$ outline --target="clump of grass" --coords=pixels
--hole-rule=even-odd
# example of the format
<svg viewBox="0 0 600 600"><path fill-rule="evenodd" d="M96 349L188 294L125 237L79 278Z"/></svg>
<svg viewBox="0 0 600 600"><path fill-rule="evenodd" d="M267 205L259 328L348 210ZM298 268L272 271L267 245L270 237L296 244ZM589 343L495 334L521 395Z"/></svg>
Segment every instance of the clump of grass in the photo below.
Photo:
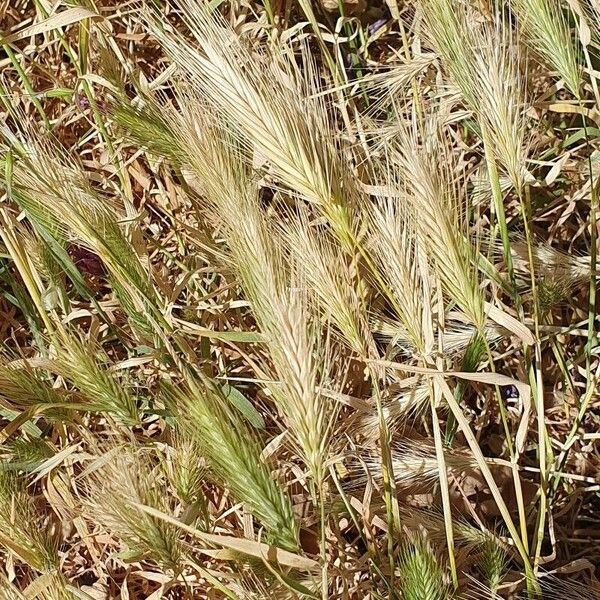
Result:
<svg viewBox="0 0 600 600"><path fill-rule="evenodd" d="M359 193L354 179L327 135L330 129L321 103L309 97L314 88L312 65L307 61L305 74L301 74L283 54L280 58L276 53L263 56L251 53L216 12L210 12L198 0L182 0L176 4L199 47L194 47L179 33L147 14L150 28L196 90L232 123L239 127L248 146L267 159L277 178L291 190L315 204L326 217L338 237L346 247L352 248L356 230L352 216Z"/></svg>
<svg viewBox="0 0 600 600"><path fill-rule="evenodd" d="M218 227L222 227L228 246L230 264L239 277L262 332L266 337L277 383L271 390L293 434L296 443L316 481L322 481L331 419L334 413L317 391L319 378L327 373L323 350L318 347L319 332L307 304L307 295L302 290L302 277L289 258L272 240L276 234L272 225L262 213L256 185L246 164L245 152L231 129L212 116L201 99L190 92L179 96L180 112L170 112L165 120L177 145L182 166L193 175L193 183L204 197L199 209ZM134 120L129 120L129 128L141 138L143 133ZM205 116L198 119L197 110L204 110Z"/></svg>
<svg viewBox="0 0 600 600"><path fill-rule="evenodd" d="M102 594L107 597L348 598L498 598L527 589L527 599L568 594L541 566L559 574L586 564L573 561L573 547L594 551L594 421L598 370L595 307L596 178L593 148L599 96L590 52L600 36L591 3L513 0L509 3L431 0L389 4L392 19L373 2L359 18L347 19L352 7L340 2L340 20L308 5L176 1L141 3L138 9L56 5L50 15L42 2L8 2L1 38L8 57L0 86L0 181L0 457L0 597L51 600ZM564 101L556 77L575 101Z"/></svg>
<svg viewBox="0 0 600 600"><path fill-rule="evenodd" d="M28 131L25 145L13 139L13 147L18 156L12 169L9 189L11 196L42 233L49 233L64 240L74 238L83 246L99 257L108 270L112 285L131 318L151 337L165 328L165 320L161 310L161 304L141 257L126 234L120 222L119 210L109 197L103 196L94 188L74 159L64 153L56 143L32 131Z"/></svg>

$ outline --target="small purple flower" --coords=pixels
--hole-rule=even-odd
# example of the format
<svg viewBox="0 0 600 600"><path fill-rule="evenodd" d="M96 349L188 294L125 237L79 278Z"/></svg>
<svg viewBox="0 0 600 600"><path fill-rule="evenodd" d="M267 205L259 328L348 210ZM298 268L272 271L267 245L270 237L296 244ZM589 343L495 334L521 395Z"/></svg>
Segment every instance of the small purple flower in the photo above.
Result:
<svg viewBox="0 0 600 600"><path fill-rule="evenodd" d="M91 104L87 96L83 94L77 95L76 103L79 108L83 110L87 110L91 108ZM102 113L107 112L108 107L105 101L99 98L96 98L95 101L97 107Z"/></svg>
<svg viewBox="0 0 600 600"><path fill-rule="evenodd" d="M88 98L85 95L81 94L77 96L77 100L76 102L79 107L83 110L85 110L89 109L90 105Z"/></svg>
<svg viewBox="0 0 600 600"><path fill-rule="evenodd" d="M367 30L369 35L372 36L387 23L387 19L385 18L380 18L374 22L369 25L368 24Z"/></svg>
<svg viewBox="0 0 600 600"><path fill-rule="evenodd" d="M514 400L519 398L519 392L516 386L512 385L502 386L501 390L503 399L506 400Z"/></svg>

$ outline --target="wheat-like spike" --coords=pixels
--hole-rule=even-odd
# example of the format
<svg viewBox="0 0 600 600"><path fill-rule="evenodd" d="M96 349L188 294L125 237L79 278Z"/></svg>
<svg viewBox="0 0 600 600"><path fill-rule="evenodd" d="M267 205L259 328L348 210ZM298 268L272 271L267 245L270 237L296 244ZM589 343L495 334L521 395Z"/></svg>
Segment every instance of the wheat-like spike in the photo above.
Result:
<svg viewBox="0 0 600 600"><path fill-rule="evenodd" d="M577 581L566 579L562 579L557 576L550 575L540 578L540 581L543 592L543 598L550 600L560 600L566 597L573 598L577 600L597 600L600 596L600 587L597 583L590 585Z"/></svg>
<svg viewBox="0 0 600 600"><path fill-rule="evenodd" d="M428 543L421 536L419 536L405 545L401 555L400 566L400 578L403 597L407 600L447 600L453 596L445 582L444 573Z"/></svg>
<svg viewBox="0 0 600 600"><path fill-rule="evenodd" d="M417 449L407 441L395 444L392 450L392 459L394 463L394 470L398 482L405 485L427 483L431 484L438 480L439 466L436 456L434 445L420 442ZM448 470L458 473L467 470L476 468L476 464L472 457L467 453L456 450L447 454L445 458Z"/></svg>
<svg viewBox="0 0 600 600"><path fill-rule="evenodd" d="M219 111L240 128L252 153L268 160L275 174L283 184L317 206L327 218L339 238L348 249L353 249L356 235L356 225L352 216L359 194L354 178L328 135L330 128L323 105L311 96L314 90L314 83L301 80L300 72L286 56L251 54L216 11L210 13L199 0L173 0L198 43L197 50L179 33L159 23L147 12L147 24L167 52L196 89Z"/></svg>
<svg viewBox="0 0 600 600"><path fill-rule="evenodd" d="M23 481L15 472L4 468L0 468L0 545L18 557L22 561L37 571L44 573L53 571L59 564L58 548L49 523L45 521L37 509L33 499L28 493Z"/></svg>
<svg viewBox="0 0 600 600"><path fill-rule="evenodd" d="M523 71L522 60L518 42L513 39L512 24L499 17L492 23L481 21L467 4L450 0L422 0L421 4L430 35L436 48L461 92L469 108L474 111L490 149L505 170L516 189L520 191L525 173L524 157L525 111Z"/></svg>
<svg viewBox="0 0 600 600"><path fill-rule="evenodd" d="M323 478L332 424L335 414L334 406L318 392L319 380L327 374L326 349L321 346L317 325L311 315L302 283L303 274L291 263L280 245L273 243L275 232L262 210L256 185L247 169L244 152L229 129L217 120L191 90L179 97L179 112L171 111L166 118L180 149L192 184L202 195L202 211L213 224L221 229L228 244L230 265L239 278L262 332L266 337L275 375L278 382L271 390L292 434L292 439L317 482ZM205 116L198 116L202 106Z"/></svg>
<svg viewBox="0 0 600 600"><path fill-rule="evenodd" d="M109 268L123 280L130 280L141 290L148 293L147 275L138 257L125 237L107 201L100 199L87 180L82 170L63 155L57 146L30 138L30 151L23 161L17 161L13 175L13 188L23 192L18 197L24 209L32 218L51 229L58 229L66 236L71 232L76 235L104 260Z"/></svg>
<svg viewBox="0 0 600 600"><path fill-rule="evenodd" d="M115 101L112 111L113 118L125 131L128 136L141 145L145 146L152 152L159 156L165 156L179 166L186 158L179 145L169 122L165 115L165 107L161 107L151 98L146 98L144 102L134 106L129 100L124 97L118 96ZM167 104L167 99L162 97L161 101Z"/></svg>
<svg viewBox="0 0 600 600"><path fill-rule="evenodd" d="M368 317L364 295L365 290L357 288L357 281L355 275L355 264L348 262L348 258L334 239L315 225L308 222L308 218L304 215L299 218L290 219L282 225L282 241L290 250L320 308L320 312L336 327L345 343L363 359L377 355L374 341L368 325Z"/></svg>
<svg viewBox="0 0 600 600"><path fill-rule="evenodd" d="M412 443L407 441L396 442L392 448L392 461L397 485L402 487L421 486L430 487L439 479L439 465L437 460L434 445L422 439ZM366 483L364 476L364 467L366 466L371 476L379 480L382 473L380 454L368 448L361 456L361 460L356 466L354 476L350 484L352 488L358 488ZM458 473L463 471L477 468L476 462L467 453L456 450L445 457L448 470Z"/></svg>
<svg viewBox="0 0 600 600"><path fill-rule="evenodd" d="M466 203L464 188L460 184L460 173L457 169L455 159L448 150L444 135L436 124L435 117L424 125L419 125L415 122L411 131L406 131L398 140L395 154L392 158L400 169L405 187L404 197L410 208L408 213L419 238L433 260L440 279L448 297L454 300L476 328L481 332L485 324L484 299L480 289L476 267L476 250L469 239L465 217Z"/></svg>
<svg viewBox="0 0 600 600"><path fill-rule="evenodd" d="M532 47L550 67L554 69L564 81L567 88L576 98L581 98L581 68L579 64L579 50L575 43L569 27L567 17L560 2L552 0L510 0L510 6L521 22L521 29Z"/></svg>
<svg viewBox="0 0 600 600"><path fill-rule="evenodd" d="M415 55L408 61L403 61L378 72L365 74L361 81L361 90L367 90L371 103L368 113L373 114L388 107L399 95L405 94L409 85L435 63L437 57L435 53L430 52Z"/></svg>
<svg viewBox="0 0 600 600"><path fill-rule="evenodd" d="M42 374L42 369L24 360L19 360L0 364L0 396L11 408L30 409L40 405L45 406L45 415L63 415L65 409L97 411L111 413L119 416L125 422L134 424L138 420L136 399L99 363L98 349L89 344L85 345L75 335L63 337L64 346L56 345L57 357L43 365L44 369L61 376L77 388L72 392L59 389L53 386L50 380Z"/></svg>
<svg viewBox="0 0 600 600"><path fill-rule="evenodd" d="M410 224L402 207L393 199L388 198L368 205L365 209L368 213L369 231L367 245L381 273L385 275L386 291L393 295L393 307L411 345L421 355L425 350L425 335L423 331L423 304L430 300L425 298L417 261L416 237L410 228Z"/></svg>
<svg viewBox="0 0 600 600"><path fill-rule="evenodd" d="M42 404L50 407L54 405L58 406L66 401L65 395L51 385L50 381L43 377L39 370L35 369L26 361L19 361L18 366L7 362L0 365L0 396L4 405L11 409L18 409L22 410Z"/></svg>
<svg viewBox="0 0 600 600"><path fill-rule="evenodd" d="M200 442L187 427L176 426L171 434L172 455L166 463L168 476L182 502L189 507L203 501L202 485L207 475L207 466L202 454Z"/></svg>
<svg viewBox="0 0 600 600"><path fill-rule="evenodd" d="M427 531L428 538L433 544L443 543L446 539L444 515L441 508L436 506L427 508L405 507L402 511L403 523L407 529L417 531L424 527ZM504 548L508 548L497 534L491 531L483 530L470 522L465 518L458 515L453 515L453 528L457 544L477 550L483 548L489 541Z"/></svg>
<svg viewBox="0 0 600 600"><path fill-rule="evenodd" d="M142 505L150 507L172 515L174 508L171 497L166 485L166 479L160 468L147 449L128 445L121 445L98 450L97 467L90 466L87 470L84 509L95 521L116 534L132 555L139 559L148 558L165 568L180 573L184 552L179 529L173 525L139 510L135 505Z"/></svg>
<svg viewBox="0 0 600 600"><path fill-rule="evenodd" d="M227 400L213 382L206 381L204 385L182 386L178 388L164 385L163 392L167 403L179 417L179 426L188 431L188 435L197 443L201 453L207 461L219 483L229 488L237 500L245 502L258 520L267 530L270 539L281 547L296 550L298 546L297 537L298 533L289 498L271 477L269 470L260 458L261 448L258 440L242 419L241 415L229 408Z"/></svg>
<svg viewBox="0 0 600 600"><path fill-rule="evenodd" d="M385 315L381 315L371 321L371 329L377 338L384 340L401 353L411 357L416 350L412 342L412 338L401 323L390 318ZM464 352L477 333L476 329L471 324L452 319L450 314L443 331L440 333L445 354L449 356L457 356ZM484 335L491 347L507 334L506 330L494 323L488 322L484 328Z"/></svg>
<svg viewBox="0 0 600 600"><path fill-rule="evenodd" d="M63 335L55 345L56 357L55 362L57 372L73 385L84 397L91 410L108 412L117 415L124 423L133 424L139 422L137 400L123 384L105 365L109 359L97 344L85 342L74 333Z"/></svg>
<svg viewBox="0 0 600 600"><path fill-rule="evenodd" d="M329 456L330 437L337 407L319 393L320 383L329 370L329 358L319 339L317 324L311 321L305 291L291 288L287 296L281 298L276 312L277 318L277 329L273 328L269 333L269 339L273 340L279 338L278 343L271 348L271 355L280 383L271 389L296 440L297 450L303 458L316 482L320 485L325 475L325 464Z"/></svg>
<svg viewBox="0 0 600 600"><path fill-rule="evenodd" d="M585 255L579 256L568 254L546 244L535 244L532 248L532 254L534 262L535 273L562 283L567 287L584 283L588 281L592 275L590 268L590 257ZM526 243L517 239L512 242L511 247L514 262L515 270L525 276L530 276L530 267L528 259L528 252Z"/></svg>
<svg viewBox="0 0 600 600"><path fill-rule="evenodd" d="M7 442L2 450L2 460L5 460L4 469L19 471L26 473L30 473L34 471L45 461L55 455L56 451L54 447L49 443L39 438L26 436L27 437L18 437Z"/></svg>
<svg viewBox="0 0 600 600"><path fill-rule="evenodd" d="M392 394L392 399L386 402L383 408L383 414L390 431L397 431L410 419L416 419L422 416L427 411L430 406L430 386L417 383L408 389L394 392L392 386L388 387L387 392ZM373 408L373 412L369 413L362 417L361 422L361 432L367 439L374 439L378 438L379 416Z"/></svg>
<svg viewBox="0 0 600 600"><path fill-rule="evenodd" d="M491 590L496 591L501 582L507 566L507 559L506 550L493 539L491 538L483 544L481 551L481 558L479 566L485 578L487 584Z"/></svg>

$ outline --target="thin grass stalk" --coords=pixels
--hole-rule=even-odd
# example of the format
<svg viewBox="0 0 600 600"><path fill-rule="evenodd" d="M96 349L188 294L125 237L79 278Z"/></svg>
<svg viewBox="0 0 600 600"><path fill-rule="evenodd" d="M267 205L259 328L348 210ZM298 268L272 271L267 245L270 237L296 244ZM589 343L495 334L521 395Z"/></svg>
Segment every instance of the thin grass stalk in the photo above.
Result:
<svg viewBox="0 0 600 600"><path fill-rule="evenodd" d="M437 460L439 465L439 476L440 490L444 512L444 519L447 545L449 564L454 589L458 590L458 577L455 554L455 549L453 529L453 524L449 491L449 484L447 474L447 470L444 453L443 441L441 435L441 429L437 413L436 400L437 393L430 392L430 400L432 423Z"/></svg>
<svg viewBox="0 0 600 600"><path fill-rule="evenodd" d="M332 56L323 38L319 24L314 12L311 2L306 0L298 0L298 3L312 27L315 36L319 45L322 55L325 59L329 70L337 87L344 84L343 76L340 72L337 65Z"/></svg>
<svg viewBox="0 0 600 600"><path fill-rule="evenodd" d="M460 365L460 370L467 372L474 372L486 353L486 349L480 334L476 332L467 346L463 355ZM452 448L458 425L452 413L450 413L446 422L445 445ZM456 400L460 403L468 386L467 380L458 380L455 387L454 392Z"/></svg>
<svg viewBox="0 0 600 600"><path fill-rule="evenodd" d="M460 408L454 399L454 397L443 377L437 377L444 395L451 409L459 423L471 450L475 457L492 494L496 501L501 514L518 551L523 561L526 574L529 578L533 577L534 573L527 550L521 539L495 481L473 433Z"/></svg>
<svg viewBox="0 0 600 600"><path fill-rule="evenodd" d="M212 572L193 558L187 557L186 563L193 569L203 578L207 580L214 588L222 593L224 598L228 598L230 600L241 600L241 597L237 595L230 589L215 577Z"/></svg>
<svg viewBox="0 0 600 600"><path fill-rule="evenodd" d="M597 284L596 279L597 257L597 219L598 197L597 185L593 185L593 171L590 154L587 158L588 170L592 184L591 189L590 222L591 226L590 235L590 266L587 332L587 340L584 350L586 358L586 391L581 402L576 418L568 434L561 454L558 460L558 470L562 470L566 462L568 454L575 439L576 433L584 417L594 390L596 386L596 377L591 372L591 354L593 347L597 342L597 337L595 329ZM549 494L549 502L553 501L561 478L556 477L553 481ZM589 149L589 139L587 123L587 117L582 115L586 145ZM578 100L579 106L583 108L582 98L573 92ZM589 56L584 46L586 60L589 68ZM597 86L594 80L594 90L597 99ZM540 539L538 546L542 547Z"/></svg>
<svg viewBox="0 0 600 600"><path fill-rule="evenodd" d="M21 66L17 58L9 44L2 44L2 48L7 55L9 59L16 71L28 95L28 97L42 118L45 126L49 131L51 128L51 124L49 119L43 108L43 107L26 73Z"/></svg>
<svg viewBox="0 0 600 600"><path fill-rule="evenodd" d="M322 486L322 482L319 482L318 487L315 481L311 481L310 485L313 504L319 511L320 529L319 545L321 566L321 580L320 584L322 600L326 600L329 596L329 581L327 555L327 546L326 529L327 525L326 502L326 496Z"/></svg>
<svg viewBox="0 0 600 600"><path fill-rule="evenodd" d="M562 446L562 451L558 458L555 472L559 473L563 471L572 445L577 441L577 433L591 401L594 397L600 373L600 367L596 373L592 375L592 384L588 386L580 404L577 415L570 429ZM550 495L551 500L553 500L558 489L561 478L557 476L553 478Z"/></svg>
<svg viewBox="0 0 600 600"><path fill-rule="evenodd" d="M369 567L369 577L373 582L376 575L381 577L381 573L376 573L373 567L376 563L377 554L372 541L365 536L357 515L356 511L349 500L337 475L335 465L329 467L330 476L334 483L347 512L351 519L362 541L367 549L369 557L368 561ZM385 581L387 587L391 590L389 582Z"/></svg>
<svg viewBox="0 0 600 600"><path fill-rule="evenodd" d="M457 419L472 451L496 501L497 505L515 545L523 561L526 575L528 579L528 589L532 592L536 590L535 579L535 572L530 561L529 553L516 528L491 472L467 421L464 417L449 388L443 378L439 377L445 397ZM523 514L520 508L519 513Z"/></svg>
<svg viewBox="0 0 600 600"><path fill-rule="evenodd" d="M595 329L595 323L597 303L597 284L596 279L597 257L597 236L598 218L597 214L598 206L598 194L597 185L593 185L593 173L590 153L587 159L589 173L592 184L591 191L590 217L590 270L589 291L587 344L585 348L586 358L586 376L589 383L591 376L591 353L593 348L597 343L597 335ZM583 122L586 144L589 148L589 138L587 126L587 121L584 115Z"/></svg>
<svg viewBox="0 0 600 600"><path fill-rule="evenodd" d="M515 496L517 504L522 545L528 553L529 551L527 515L523 497L519 472L517 467L518 463L518 454L517 450L514 446L508 423L505 404L498 385L494 385L494 393L500 410L501 418L505 430L506 440L512 465L511 472L513 479ZM496 371L492 353L488 340L483 339L491 371L495 373ZM528 352L527 347L524 352Z"/></svg>
<svg viewBox="0 0 600 600"><path fill-rule="evenodd" d="M492 188L501 235L511 288L514 292L514 297L517 307L521 306L520 300L516 286L512 261L512 255L504 211L503 199L497 170L495 166L495 159L489 155L484 133L484 147ZM515 496L517 500L521 537L524 547L528 552L528 533L526 515L518 471L513 467L512 472L515 488ZM517 456L512 441L512 437L508 423L505 404L498 385L494 386L495 396L499 409L512 464L517 465ZM492 372L495 372L493 356L486 337L484 343ZM524 350L528 353L528 348L524 344ZM520 311L522 317L522 309Z"/></svg>
<svg viewBox="0 0 600 600"><path fill-rule="evenodd" d="M508 277L513 294L513 299L518 307L520 302L516 286L512 256L511 246L504 207L504 198L501 189L500 181L495 159L490 152L490 144L485 126L482 130L484 152L488 174L490 181L494 207L503 248L504 255L504 259L508 273Z"/></svg>
<svg viewBox="0 0 600 600"><path fill-rule="evenodd" d="M591 193L590 216L591 229L590 234L590 261L589 294L587 329L587 340L584 350L586 358L586 390L580 404L576 418L568 434L559 457L557 470L562 471L580 425L585 415L597 384L597 376L591 373L591 353L594 346L597 342L597 337L595 324L596 320L597 290L596 274L597 264L597 225L598 193L597 186L592 184ZM554 499L560 479L556 477L553 482L550 492L550 500ZM584 115L583 122L586 144L589 148L589 140L586 117ZM587 160L590 178L593 183L593 173L590 155Z"/></svg>
<svg viewBox="0 0 600 600"><path fill-rule="evenodd" d="M539 324L539 307L533 250L533 242L530 224L530 187L525 186L525 195L521 203L522 215L526 236L531 284L534 319L535 343L535 363L531 360L529 351L526 352L526 359L528 363L528 374L536 408L538 429L538 450L540 474L540 499L537 520L536 536L534 548L534 571L538 569L541 553L541 548L544 536L546 513L548 509L548 473L547 468L548 460L552 461L550 446L546 446L548 434L545 424L545 412L542 375L541 370L542 363Z"/></svg>
<svg viewBox="0 0 600 600"><path fill-rule="evenodd" d="M394 588L395 572L395 531L401 532L401 527L397 496L395 492L395 480L391 449L391 439L384 413L379 384L379 373L369 369L376 403L379 426L379 438L382 455L382 470L386 516L388 525L387 540L387 549L390 571L390 579L389 583L392 589Z"/></svg>

